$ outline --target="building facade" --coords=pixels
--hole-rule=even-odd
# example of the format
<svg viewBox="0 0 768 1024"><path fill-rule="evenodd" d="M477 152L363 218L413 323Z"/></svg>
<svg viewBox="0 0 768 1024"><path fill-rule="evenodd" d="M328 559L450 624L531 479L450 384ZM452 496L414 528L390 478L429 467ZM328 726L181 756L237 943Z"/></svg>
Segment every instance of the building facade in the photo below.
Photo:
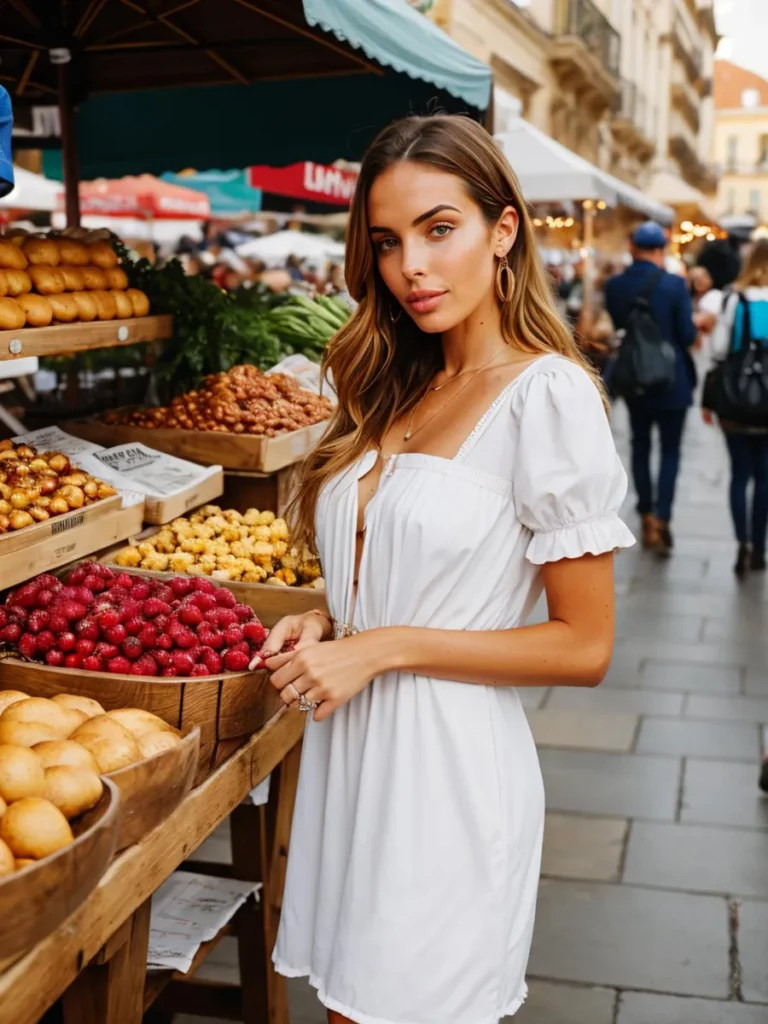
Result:
<svg viewBox="0 0 768 1024"><path fill-rule="evenodd" d="M711 0L445 0L434 0L429 14L463 46L493 68L496 86L496 131L503 131L505 119L517 109L533 124L590 161L641 188L648 186L658 172L686 183L688 188L713 193L717 183L709 162L713 126L712 69L717 38Z"/></svg>
<svg viewBox="0 0 768 1024"><path fill-rule="evenodd" d="M714 158L721 174L718 196L718 210L720 214L752 215L761 224L768 224L768 80L725 60L715 62L714 85L715 111Z"/></svg>

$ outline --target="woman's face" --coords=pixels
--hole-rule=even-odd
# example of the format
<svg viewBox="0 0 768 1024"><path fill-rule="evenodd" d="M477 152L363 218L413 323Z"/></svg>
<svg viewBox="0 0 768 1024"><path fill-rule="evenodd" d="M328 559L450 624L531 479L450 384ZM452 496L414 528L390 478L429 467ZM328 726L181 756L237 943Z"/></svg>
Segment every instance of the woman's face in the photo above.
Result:
<svg viewBox="0 0 768 1024"><path fill-rule="evenodd" d="M376 179L369 194L367 211L371 240L382 279L396 300L423 331L430 333L443 332L455 327L485 305L495 304L496 258L509 252L517 232L518 218L513 208L507 208L496 226L490 227L458 177L417 163L405 161L391 166Z"/></svg>

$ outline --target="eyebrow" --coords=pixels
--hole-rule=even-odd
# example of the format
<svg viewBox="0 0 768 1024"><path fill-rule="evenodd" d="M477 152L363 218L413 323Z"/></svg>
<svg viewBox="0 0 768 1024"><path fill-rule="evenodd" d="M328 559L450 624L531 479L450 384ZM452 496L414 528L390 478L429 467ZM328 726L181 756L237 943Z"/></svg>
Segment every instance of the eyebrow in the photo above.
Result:
<svg viewBox="0 0 768 1024"><path fill-rule="evenodd" d="M412 226L416 227L436 214L445 210L451 210L455 212L460 213L459 209L449 204L439 204L420 215L412 222ZM391 233L392 229L380 226L372 226L368 229L371 234L378 233Z"/></svg>

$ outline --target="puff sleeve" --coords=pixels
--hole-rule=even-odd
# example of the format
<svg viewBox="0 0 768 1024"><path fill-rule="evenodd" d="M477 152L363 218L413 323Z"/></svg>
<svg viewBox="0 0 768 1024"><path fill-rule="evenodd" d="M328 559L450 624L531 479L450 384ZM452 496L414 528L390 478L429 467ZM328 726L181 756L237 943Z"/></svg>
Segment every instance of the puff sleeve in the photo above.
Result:
<svg viewBox="0 0 768 1024"><path fill-rule="evenodd" d="M526 553L527 560L536 565L591 554L596 555L631 546L635 538L617 514L627 492L627 477L617 452L600 395L588 374L579 365L559 357L530 378L513 408L519 427L516 465L512 481L517 517L532 533Z"/></svg>

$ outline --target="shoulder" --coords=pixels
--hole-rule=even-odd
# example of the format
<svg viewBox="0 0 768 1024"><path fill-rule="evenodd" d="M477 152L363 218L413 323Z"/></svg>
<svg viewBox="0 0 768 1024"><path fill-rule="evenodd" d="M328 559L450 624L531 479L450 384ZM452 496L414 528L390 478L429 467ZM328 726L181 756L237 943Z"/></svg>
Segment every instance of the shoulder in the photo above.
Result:
<svg viewBox="0 0 768 1024"><path fill-rule="evenodd" d="M524 413L527 419L531 414L556 415L566 411L574 415L587 404L602 406L602 399L594 378L578 362L558 354L552 354L541 357L524 372L518 386L512 389L512 411L514 416L521 417Z"/></svg>
<svg viewBox="0 0 768 1024"><path fill-rule="evenodd" d="M711 289L701 297L698 308L702 311L715 314L719 314L723 307L724 296L722 291L718 289Z"/></svg>

